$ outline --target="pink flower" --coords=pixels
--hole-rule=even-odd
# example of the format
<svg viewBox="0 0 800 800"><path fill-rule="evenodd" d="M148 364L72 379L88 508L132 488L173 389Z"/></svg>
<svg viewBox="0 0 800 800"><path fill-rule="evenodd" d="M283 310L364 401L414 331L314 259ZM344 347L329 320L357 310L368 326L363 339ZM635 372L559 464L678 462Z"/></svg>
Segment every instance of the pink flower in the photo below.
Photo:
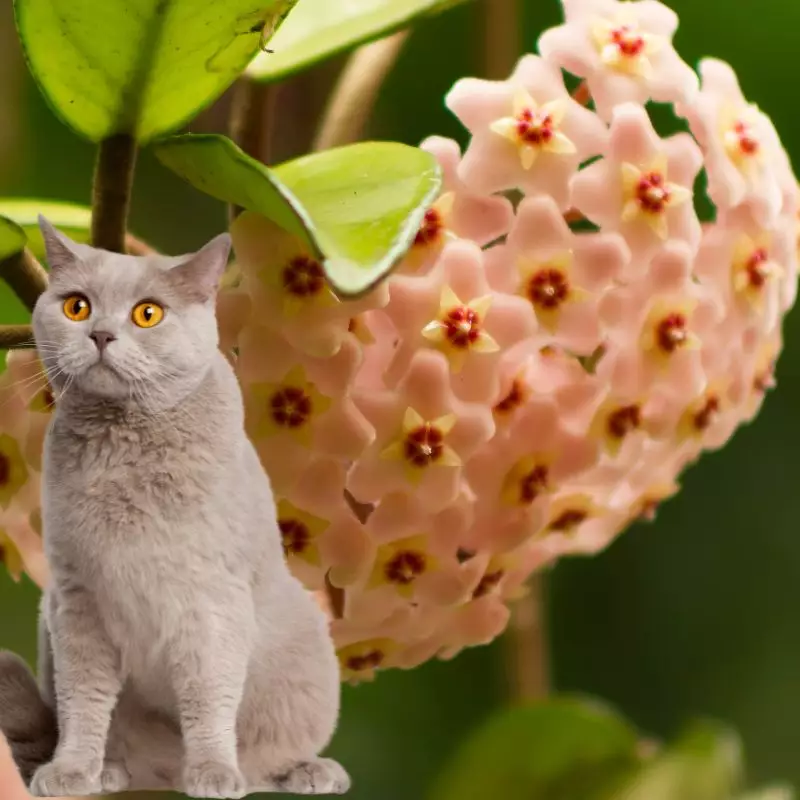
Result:
<svg viewBox="0 0 800 800"><path fill-rule="evenodd" d="M446 104L472 134L472 141L457 172L467 186L482 195L517 188L529 194L542 193L550 195L564 211L568 202L568 182L581 162L604 150L606 138L605 126L595 115L575 102L566 91L559 71L536 56L526 56L519 63L508 81L500 82L466 79L459 81L447 97Z"/></svg>
<svg viewBox="0 0 800 800"><path fill-rule="evenodd" d="M447 245L437 263L428 275L422 277L398 276L391 281L389 302L386 311L397 331L397 349L384 376L387 385L394 386L404 375L413 356L421 346L436 349L446 361L452 374L452 390L462 399L474 402L485 402L494 398L499 390L497 371L500 351L533 335L535 325L527 302L520 298L492 292L486 280L483 255L478 245L466 240L458 240Z"/></svg>
<svg viewBox="0 0 800 800"><path fill-rule="evenodd" d="M772 227L784 206L784 192L795 185L787 157L772 123L766 115L745 99L734 71L724 62L714 59L706 59L701 62L702 91L691 101L679 106L678 111L688 119L693 133L705 151L709 196L721 212L726 212L744 203L749 205L761 226Z"/></svg>
<svg viewBox="0 0 800 800"><path fill-rule="evenodd" d="M431 266L439 255L447 242L460 237L471 239L480 245L485 245L506 234L511 226L514 216L513 208L509 200L503 197L489 197L472 192L461 180L458 175L461 153L458 143L453 140L440 137L430 137L421 144L421 148L434 155L442 168L443 178L442 194L427 212L419 232L408 255L401 266L401 272L419 272Z"/></svg>
<svg viewBox="0 0 800 800"><path fill-rule="evenodd" d="M373 440L374 431L350 399L351 386L361 362L361 347L352 334L343 339L336 355L328 358L314 358L301 354L270 329L251 324L241 333L237 369L242 385L245 403L247 429L277 492L283 495L297 481L315 454L344 459L356 459Z"/></svg>
<svg viewBox="0 0 800 800"><path fill-rule="evenodd" d="M243 212L230 227L236 254L243 271L243 285L259 309L260 324L279 331L290 344L308 355L323 358L337 353L347 335L352 319L368 309L383 307L387 299L385 284L358 300L342 301L337 297L327 282L322 265L311 253L306 244L267 219L252 212Z"/></svg>
<svg viewBox="0 0 800 800"><path fill-rule="evenodd" d="M492 289L525 297L540 329L540 337L543 343L562 347L576 354L590 355L603 340L597 306L603 291L622 275L630 257L624 238L616 234L573 235L553 199L540 196L523 200L518 209L517 218L505 245L498 245L487 252L486 271Z"/></svg>
<svg viewBox="0 0 800 800"><path fill-rule="evenodd" d="M663 141L658 137L644 109L631 103L615 108L611 129L611 139L606 157L583 170L577 175L572 184L572 201L574 206L593 222L602 228L622 233L630 247L635 268L640 271L645 270L650 260L662 244L669 239L680 239L696 250L702 232L692 202L694 181L702 165L702 154L688 134L678 134Z"/></svg>
<svg viewBox="0 0 800 800"><path fill-rule="evenodd" d="M567 23L544 32L538 41L539 51L546 60L586 80L590 92L600 116L609 120L616 105L628 102L643 104L650 100L666 103L687 101L697 93L698 81L696 74L677 54L672 44L672 38L678 26L677 14L655 0L639 0L635 2L619 2L615 0L563 0Z"/></svg>
<svg viewBox="0 0 800 800"><path fill-rule="evenodd" d="M436 353L423 350L416 354L402 382L393 390L356 392L355 401L376 432L375 441L353 467L348 477L348 488L360 502L374 502L392 491L412 492L421 505L430 511L439 511L458 496L462 467L480 446L491 438L494 429L490 409L460 401L451 389L447 362Z"/></svg>

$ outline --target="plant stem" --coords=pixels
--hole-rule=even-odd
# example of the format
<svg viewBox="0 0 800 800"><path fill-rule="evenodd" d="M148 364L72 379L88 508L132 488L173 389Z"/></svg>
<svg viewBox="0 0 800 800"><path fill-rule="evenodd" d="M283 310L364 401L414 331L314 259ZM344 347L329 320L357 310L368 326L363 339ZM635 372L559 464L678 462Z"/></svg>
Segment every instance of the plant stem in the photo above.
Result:
<svg viewBox="0 0 800 800"><path fill-rule="evenodd" d="M154 248L146 242L128 233L125 238L125 242L126 252L131 255L140 256L145 256L155 254L157 253L156 249Z"/></svg>
<svg viewBox="0 0 800 800"><path fill-rule="evenodd" d="M363 46L354 52L347 63L330 98L312 148L316 152L353 143L360 139L374 107L381 87L396 61L409 35L409 31L403 30L383 39Z"/></svg>
<svg viewBox="0 0 800 800"><path fill-rule="evenodd" d="M509 684L513 698L517 701L528 701L542 699L548 695L550 682L547 634L545 622L544 582L542 573L536 573L531 580L529 594L517 602L512 609L512 618L510 628L507 634L507 660Z"/></svg>
<svg viewBox="0 0 800 800"><path fill-rule="evenodd" d="M24 249L0 262L0 276L29 310L32 310L40 294L48 287L48 275L28 248Z"/></svg>
<svg viewBox="0 0 800 800"><path fill-rule="evenodd" d="M521 52L521 28L519 0L484 0L484 60L486 77L497 80L506 78L512 70Z"/></svg>
<svg viewBox="0 0 800 800"><path fill-rule="evenodd" d="M136 142L130 134L118 134L103 140L100 144L94 174L92 206L92 243L96 247L114 252L125 253L125 240L136 156Z"/></svg>
<svg viewBox="0 0 800 800"><path fill-rule="evenodd" d="M230 129L230 137L246 154L263 163L270 163L274 114L280 85L258 82L243 75L235 85L231 108ZM243 210L232 204L229 208L229 219L231 223Z"/></svg>
<svg viewBox="0 0 800 800"><path fill-rule="evenodd" d="M33 328L29 325L0 325L0 349L25 348L31 348L35 347L33 335Z"/></svg>

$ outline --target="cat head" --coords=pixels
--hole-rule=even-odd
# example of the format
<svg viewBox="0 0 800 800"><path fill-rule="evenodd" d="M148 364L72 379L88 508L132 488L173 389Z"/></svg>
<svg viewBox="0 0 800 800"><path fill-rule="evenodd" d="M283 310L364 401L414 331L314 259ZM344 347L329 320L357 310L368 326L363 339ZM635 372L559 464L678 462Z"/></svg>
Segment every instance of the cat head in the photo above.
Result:
<svg viewBox="0 0 800 800"><path fill-rule="evenodd" d="M45 218L39 220L51 272L48 289L40 296L33 313L34 332L39 354L53 386L68 392L71 385L86 395L162 408L177 404L205 375L217 352L218 342L215 303L218 285L227 263L230 250L230 237L223 233L194 254L178 257L120 255L76 243L55 229Z"/></svg>

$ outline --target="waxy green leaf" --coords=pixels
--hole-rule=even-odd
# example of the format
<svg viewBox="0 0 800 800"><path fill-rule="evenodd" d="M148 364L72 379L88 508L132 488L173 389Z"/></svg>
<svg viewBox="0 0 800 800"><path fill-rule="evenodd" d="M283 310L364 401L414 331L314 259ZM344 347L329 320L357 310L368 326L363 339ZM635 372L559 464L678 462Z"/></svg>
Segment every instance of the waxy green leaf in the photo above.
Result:
<svg viewBox="0 0 800 800"><path fill-rule="evenodd" d="M555 699L534 706L513 708L494 717L465 743L439 778L429 796L430 800L571 800L600 800L608 797L638 766L636 731L627 723L605 707L578 700Z"/></svg>
<svg viewBox="0 0 800 800"><path fill-rule="evenodd" d="M248 75L259 81L274 81L306 68L326 58L379 38L409 25L419 18L437 13L459 4L466 0L334 0L300 0L291 16L270 43L270 53L265 52L258 54L248 69Z"/></svg>
<svg viewBox="0 0 800 800"><path fill-rule="evenodd" d="M306 156L270 169L243 153L235 144L225 137L214 135L184 135L165 140L154 145L157 157L168 167L197 188L221 200L261 214L303 240L322 263L332 287L343 296L356 296L369 290L395 266L411 246L426 211L441 188L441 170L433 157L420 149L397 143L361 143Z"/></svg>
<svg viewBox="0 0 800 800"><path fill-rule="evenodd" d="M42 214L59 229L77 242L88 242L90 237L91 209L84 206L58 201L32 199L2 198L0 202L0 216L12 221L19 229L23 237L22 247L26 244L39 260L45 259L44 245L38 225L38 215ZM0 233L0 252L2 252L2 233Z"/></svg>
<svg viewBox="0 0 800 800"><path fill-rule="evenodd" d="M99 141L115 134L130 134L142 142L179 127L220 95L240 74L293 7L294 0L54 0L15 0L17 25L31 71L56 111L67 123L91 140Z"/></svg>

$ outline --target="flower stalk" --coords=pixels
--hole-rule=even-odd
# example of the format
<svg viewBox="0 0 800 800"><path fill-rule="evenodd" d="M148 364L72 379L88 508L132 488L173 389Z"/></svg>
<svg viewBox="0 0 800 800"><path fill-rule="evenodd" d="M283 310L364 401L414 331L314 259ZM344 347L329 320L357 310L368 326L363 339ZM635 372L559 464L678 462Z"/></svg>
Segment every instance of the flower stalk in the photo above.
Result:
<svg viewBox="0 0 800 800"><path fill-rule="evenodd" d="M47 288L48 280L47 273L28 248L23 249L0 262L0 276L28 309L32 310L40 294Z"/></svg>
<svg viewBox="0 0 800 800"><path fill-rule="evenodd" d="M396 62L409 36L409 30L402 30L388 37L361 47L353 53L343 71L327 105L321 124L313 145L313 150L317 152L353 143L360 139L366 127L383 83Z"/></svg>
<svg viewBox="0 0 800 800"><path fill-rule="evenodd" d="M137 148L134 138L129 134L118 134L103 140L100 144L95 167L93 186L91 239L94 246L112 252L125 253L126 234Z"/></svg>
<svg viewBox="0 0 800 800"><path fill-rule="evenodd" d="M33 335L33 328L29 325L0 325L0 349L23 348L31 348L35 347Z"/></svg>

